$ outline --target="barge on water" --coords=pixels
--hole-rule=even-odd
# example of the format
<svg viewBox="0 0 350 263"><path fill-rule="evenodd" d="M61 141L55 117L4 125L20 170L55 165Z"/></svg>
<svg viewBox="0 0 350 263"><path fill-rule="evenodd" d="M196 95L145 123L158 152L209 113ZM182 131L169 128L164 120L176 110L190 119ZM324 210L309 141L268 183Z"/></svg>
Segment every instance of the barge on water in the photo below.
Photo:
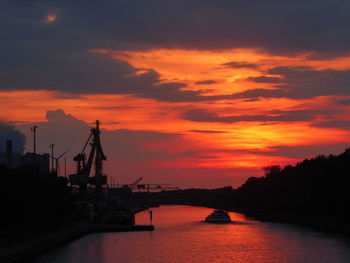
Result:
<svg viewBox="0 0 350 263"><path fill-rule="evenodd" d="M218 210L215 210L209 215L205 218L205 221L211 223L231 223L231 219L229 215L226 211L220 209L216 209Z"/></svg>

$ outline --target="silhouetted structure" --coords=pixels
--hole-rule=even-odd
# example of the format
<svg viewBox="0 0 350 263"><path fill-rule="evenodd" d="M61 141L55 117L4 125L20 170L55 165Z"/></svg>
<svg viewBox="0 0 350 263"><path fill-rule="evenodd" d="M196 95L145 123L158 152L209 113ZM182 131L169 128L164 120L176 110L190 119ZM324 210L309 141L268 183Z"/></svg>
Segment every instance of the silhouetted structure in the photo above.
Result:
<svg viewBox="0 0 350 263"><path fill-rule="evenodd" d="M101 144L100 135L99 122L97 119L96 123L96 127L91 129L90 135L81 153L80 153L74 157L74 161L76 161L77 167L77 173L69 175L69 180L72 185L78 185L81 190L87 189L87 184L94 185L96 189L100 189L107 184L107 176L102 174L102 168L103 162L107 159L103 152ZM86 158L85 149L90 142L91 148L88 160ZM95 166L95 176L89 177L93 163L94 160Z"/></svg>
<svg viewBox="0 0 350 263"><path fill-rule="evenodd" d="M17 153L13 152L13 141L11 140L7 140L6 143L6 153L0 153L0 164L4 164L6 168L16 168L20 166L30 166L37 167L40 173L47 174L49 173L49 160L50 156L46 153L42 154L30 153L30 152L23 155L21 154L23 153Z"/></svg>
<svg viewBox="0 0 350 263"><path fill-rule="evenodd" d="M7 168L15 168L19 166L20 165L21 157L21 153L14 153L13 150L13 141L11 140L6 140L6 153L0 153L0 164L4 164Z"/></svg>
<svg viewBox="0 0 350 263"><path fill-rule="evenodd" d="M12 168L13 164L12 159L13 159L12 157L13 153L12 140L7 140L7 144L6 142L7 148L6 146L7 150L6 151L7 167Z"/></svg>
<svg viewBox="0 0 350 263"><path fill-rule="evenodd" d="M20 162L22 166L30 166L37 167L38 171L43 174L49 174L49 170L50 156L48 153L40 154L31 153L27 153L22 156L21 155L21 160Z"/></svg>
<svg viewBox="0 0 350 263"><path fill-rule="evenodd" d="M11 169L7 168L3 165L0 165L0 183L1 187L0 194L0 205L1 209L0 226L0 246L6 244L19 241L27 234L37 233L49 229L53 229L71 220L70 216L74 211L72 197L66 184L59 179L39 172L32 166L24 166Z"/></svg>

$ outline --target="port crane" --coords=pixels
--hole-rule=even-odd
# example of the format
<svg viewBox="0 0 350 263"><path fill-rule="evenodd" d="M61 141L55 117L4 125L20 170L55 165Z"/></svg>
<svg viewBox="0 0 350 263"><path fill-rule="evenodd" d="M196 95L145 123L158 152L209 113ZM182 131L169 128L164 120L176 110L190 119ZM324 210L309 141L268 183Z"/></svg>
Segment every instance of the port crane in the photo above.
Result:
<svg viewBox="0 0 350 263"><path fill-rule="evenodd" d="M107 184L107 176L102 173L103 163L107 159L104 153L103 153L100 136L100 122L96 119L95 127L91 129L90 135L84 146L82 151L76 155L73 159L76 163L77 167L76 174L69 175L69 182L73 185L77 185L81 191L85 190L87 187L87 185L93 185L97 189L102 189L103 186ZM92 146L87 160L85 151L88 145ZM90 173L94 162L95 166L95 175L90 177Z"/></svg>
<svg viewBox="0 0 350 263"><path fill-rule="evenodd" d="M142 192L145 191L150 192L152 190L156 191L169 190L177 190L180 188L178 187L173 187L169 184L137 184L137 186L135 190Z"/></svg>
<svg viewBox="0 0 350 263"><path fill-rule="evenodd" d="M141 177L139 178L132 183L127 186L131 189L135 188L138 184L143 178L144 177Z"/></svg>

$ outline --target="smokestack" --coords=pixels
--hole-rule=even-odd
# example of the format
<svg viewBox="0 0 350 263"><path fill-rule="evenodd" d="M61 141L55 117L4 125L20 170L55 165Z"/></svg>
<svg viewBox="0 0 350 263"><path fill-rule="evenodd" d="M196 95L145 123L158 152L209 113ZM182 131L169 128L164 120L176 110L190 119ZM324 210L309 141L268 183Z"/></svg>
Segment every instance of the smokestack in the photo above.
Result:
<svg viewBox="0 0 350 263"><path fill-rule="evenodd" d="M12 161L13 149L12 140L7 140L6 145L6 150L7 162L7 166L8 168L12 168Z"/></svg>
<svg viewBox="0 0 350 263"><path fill-rule="evenodd" d="M14 126L9 123L0 121L0 153L6 153L6 147L7 147L5 138L13 141L12 148L12 153L22 153L26 142L26 138L24 134L17 130L16 130Z"/></svg>

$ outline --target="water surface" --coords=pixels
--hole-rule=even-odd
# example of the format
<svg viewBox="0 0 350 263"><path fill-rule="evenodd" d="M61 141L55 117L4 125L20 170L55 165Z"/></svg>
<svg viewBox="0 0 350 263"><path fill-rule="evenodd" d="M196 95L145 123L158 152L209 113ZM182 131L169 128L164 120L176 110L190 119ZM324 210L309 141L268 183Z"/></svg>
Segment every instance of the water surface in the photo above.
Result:
<svg viewBox="0 0 350 263"><path fill-rule="evenodd" d="M285 224L268 223L250 220L238 213L229 213L234 222L230 224L210 224L203 222L204 218L213 211L203 207L179 206L163 206L153 209L153 222L156 228L155 232L136 232L95 234L89 235L48 253L34 262L37 263L182 263L188 262L209 263L235 262L242 263L350 263L350 243L348 239L332 236ZM149 215L147 211L136 214L136 224L149 224Z"/></svg>

